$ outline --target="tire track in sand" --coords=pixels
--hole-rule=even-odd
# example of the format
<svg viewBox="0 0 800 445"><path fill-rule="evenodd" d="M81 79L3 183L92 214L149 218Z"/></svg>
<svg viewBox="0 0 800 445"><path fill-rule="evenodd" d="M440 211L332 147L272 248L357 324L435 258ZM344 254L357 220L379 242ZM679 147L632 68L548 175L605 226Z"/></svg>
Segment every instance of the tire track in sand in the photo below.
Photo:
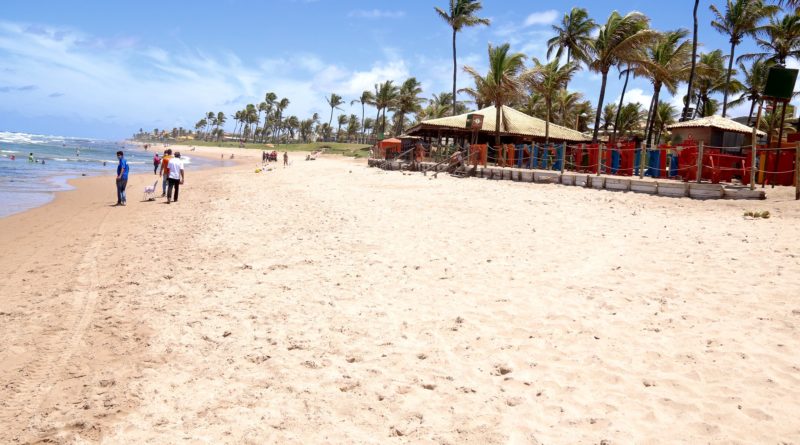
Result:
<svg viewBox="0 0 800 445"><path fill-rule="evenodd" d="M4 433L10 436L4 439L0 434L0 442L7 440L19 443L34 441L41 431L40 427L47 414L42 412L48 396L56 384L60 381L75 353L79 348L84 335L94 314L98 298L96 286L98 280L97 259L104 237L103 227L110 212L106 212L99 224L87 250L76 270L76 289L74 293L75 300L71 310L60 317L70 317L70 322L62 324L70 327L64 335L54 333L47 338L37 339L37 359L30 365L24 368L20 384L15 395L0 407L0 424L8 428L14 425L19 426L19 430L6 429Z"/></svg>

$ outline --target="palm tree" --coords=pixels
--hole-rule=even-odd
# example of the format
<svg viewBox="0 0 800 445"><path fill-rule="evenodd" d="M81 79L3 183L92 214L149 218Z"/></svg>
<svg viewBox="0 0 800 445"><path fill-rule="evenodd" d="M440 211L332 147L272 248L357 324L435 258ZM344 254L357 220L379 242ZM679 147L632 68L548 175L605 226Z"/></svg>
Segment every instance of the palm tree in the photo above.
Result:
<svg viewBox="0 0 800 445"><path fill-rule="evenodd" d="M770 23L758 29L757 32L756 43L763 51L761 52L751 53L740 56L738 60L769 60L781 66L785 66L788 58L800 58L800 17L796 14L787 14L780 20L771 19Z"/></svg>
<svg viewBox="0 0 800 445"><path fill-rule="evenodd" d="M604 106L602 115L601 119L602 123L601 128L603 128L604 134L608 135L610 126L615 128L616 118L618 113L617 104L610 103Z"/></svg>
<svg viewBox="0 0 800 445"><path fill-rule="evenodd" d="M217 125L217 129L220 130L220 127L226 122L226 118L225 114L221 111L217 113L216 121ZM224 136L224 129L222 135Z"/></svg>
<svg viewBox="0 0 800 445"><path fill-rule="evenodd" d="M341 110L341 105L344 104L342 97L332 92L330 98L326 98L326 101L331 108L331 112L329 121L328 125L331 126L333 117L334 109L338 109Z"/></svg>
<svg viewBox="0 0 800 445"><path fill-rule="evenodd" d="M553 25L552 29L556 32L556 36L548 40L547 58L550 59L552 53L555 51L556 58L560 58L565 48L567 52L567 64L573 60L580 62L586 60L587 49L591 44L591 34L597 28L597 24L589 17L588 12L585 8L573 7L571 11L562 18L561 26Z"/></svg>
<svg viewBox="0 0 800 445"><path fill-rule="evenodd" d="M522 81L517 77L524 67L525 56L520 53L508 54L511 46L507 43L496 47L488 44L489 71L486 77L482 77L475 69L469 66L464 66L464 71L471 75L476 82L476 89L483 92L489 98L496 108L495 133L495 145L500 146L500 123L503 105L507 104L520 94Z"/></svg>
<svg viewBox="0 0 800 445"><path fill-rule="evenodd" d="M556 116L554 112L553 122L565 127L572 127L574 123L577 128L577 124L573 116L580 115L575 113L576 109L583 103L583 97L582 93L569 91L565 88L562 88L556 95L555 100L555 104L558 111Z"/></svg>
<svg viewBox="0 0 800 445"><path fill-rule="evenodd" d="M577 70L577 66L573 63L569 62L564 65L560 65L560 60L556 58L546 64L542 64L537 58L533 58L534 67L525 75L526 80L530 86L531 90L539 94L543 97L546 111L545 120L545 143L549 145L549 129L552 113L552 108L553 102L560 91L565 88L569 81Z"/></svg>
<svg viewBox="0 0 800 445"><path fill-rule="evenodd" d="M693 11L693 30L692 49L691 68L689 78L688 80L687 93L681 119L683 121L689 119L689 110L691 106L693 90L693 84L696 72L696 64L698 40L698 15L697 15L699 4L699 0L695 0Z"/></svg>
<svg viewBox="0 0 800 445"><path fill-rule="evenodd" d="M635 58L638 48L654 40L658 35L655 31L648 29L648 18L639 12L631 12L623 16L614 10L609 17L606 23L600 29L597 37L592 40L586 50L587 63L590 70L601 74L602 79L593 135L593 141L597 143L601 112L603 105L608 73L611 67L622 63L626 63Z"/></svg>
<svg viewBox="0 0 800 445"><path fill-rule="evenodd" d="M654 96L652 100L655 105L649 120L646 139L649 146L653 135L655 119L661 88L665 87L672 95L676 94L678 83L686 79L691 68L690 60L691 56L691 42L683 39L689 34L686 30L678 30L663 33L657 40L642 50L636 61L636 70L639 75L648 78L653 85Z"/></svg>
<svg viewBox="0 0 800 445"><path fill-rule="evenodd" d="M420 104L425 100L419 97L422 92L421 85L414 76L405 81L401 86L397 97L394 104L396 121L395 126L395 134L401 134L404 130L405 114L417 112L420 108Z"/></svg>
<svg viewBox="0 0 800 445"><path fill-rule="evenodd" d="M640 126L645 114L640 103L636 102L637 103L629 103L623 106L619 114L618 123L618 132L620 136L626 136L630 137Z"/></svg>
<svg viewBox="0 0 800 445"><path fill-rule="evenodd" d="M314 121L311 119L307 119L300 122L299 129L300 136L303 142L307 143L312 136L313 132Z"/></svg>
<svg viewBox="0 0 800 445"><path fill-rule="evenodd" d="M476 13L482 9L482 5L480 1L476 0L449 0L449 10L445 11L435 6L436 13L452 28L453 71L453 84L452 88L453 100L453 105L452 110L454 116L456 111L456 102L457 98L456 94L457 68L456 37L457 33L466 27L482 25L488 26L491 23L489 19L477 17Z"/></svg>
<svg viewBox="0 0 800 445"><path fill-rule="evenodd" d="M277 101L277 95L273 92L266 92L264 103L266 103L265 125L263 126L268 129L268 125L266 123L270 119ZM266 140L265 136L267 132L262 132L262 141ZM274 118L273 121L274 124Z"/></svg>
<svg viewBox="0 0 800 445"><path fill-rule="evenodd" d="M676 111L673 105L667 102L659 102L654 115L654 126L656 133L655 144L659 143L662 135L668 125L675 123L675 117Z"/></svg>
<svg viewBox="0 0 800 445"><path fill-rule="evenodd" d="M280 131L282 127L282 117L283 113L288 107L290 103L289 99L283 98L277 103L276 107L277 119L275 132L273 136L277 142L280 135Z"/></svg>
<svg viewBox="0 0 800 445"><path fill-rule="evenodd" d="M300 125L299 119L295 116L289 116L285 121L285 127L289 133L289 137L290 141L295 139L295 133L298 129Z"/></svg>
<svg viewBox="0 0 800 445"><path fill-rule="evenodd" d="M728 69L724 91L722 116L726 117L729 86L733 68L735 49L737 45L741 43L744 37L755 34L762 20L777 12L778 7L773 5L765 5L762 0L727 0L724 15L714 4L710 5L710 9L716 18L710 23L717 31L728 36L731 45L730 49Z"/></svg>
<svg viewBox="0 0 800 445"><path fill-rule="evenodd" d="M721 50L716 50L709 53L700 55L698 62L698 70L695 89L697 97L697 103L695 111L695 116L709 116L714 114L718 107L712 105L711 95L724 92L727 89L729 93L736 93L743 90L741 83L735 78L726 83L727 79L727 72L724 65L724 62L727 56L724 56ZM732 75L737 75L736 70L732 70Z"/></svg>
<svg viewBox="0 0 800 445"><path fill-rule="evenodd" d="M381 134L385 134L386 120L386 110L393 106L399 93L399 87L393 84L393 81L389 80L375 86L376 93L375 96L375 105L378 110L376 129ZM381 110L383 114L381 117Z"/></svg>
<svg viewBox="0 0 800 445"><path fill-rule="evenodd" d="M739 98L734 100L729 103L732 107L742 104L748 99L751 103L750 111L749 111L747 124L752 125L753 114L756 103L761 99L761 95L766 84L766 80L769 69L773 64L769 61L755 60L752 65L748 69L742 62L738 62L738 66L744 76L744 80L742 94Z"/></svg>
<svg viewBox="0 0 800 445"><path fill-rule="evenodd" d="M340 138L341 134L341 126L347 124L347 116L343 114L338 116L337 120L338 128L337 126L336 141L338 142Z"/></svg>
<svg viewBox="0 0 800 445"><path fill-rule="evenodd" d="M351 114L348 120L347 125L347 133L348 141L354 140L360 128L359 121L358 117L354 114Z"/></svg>
<svg viewBox="0 0 800 445"><path fill-rule="evenodd" d="M375 121L371 118L366 118L364 122L362 127L365 134L369 132L369 130L370 130L374 129L375 125Z"/></svg>
<svg viewBox="0 0 800 445"><path fill-rule="evenodd" d="M350 103L351 106L356 103L360 103L362 107L361 123L362 133L362 137L366 140L365 132L363 129L364 125L365 113L365 105L374 105L375 100L375 96L371 91L365 90L358 99L352 100Z"/></svg>

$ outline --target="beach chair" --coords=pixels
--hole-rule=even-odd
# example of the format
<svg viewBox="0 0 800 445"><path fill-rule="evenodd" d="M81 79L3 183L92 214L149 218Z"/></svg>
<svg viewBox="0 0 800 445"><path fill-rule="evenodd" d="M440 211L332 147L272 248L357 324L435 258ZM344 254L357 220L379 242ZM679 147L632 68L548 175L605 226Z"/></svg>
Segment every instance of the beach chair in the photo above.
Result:
<svg viewBox="0 0 800 445"><path fill-rule="evenodd" d="M150 201L156 200L155 199L155 193L158 182L157 178L152 186L145 186L144 191L144 195L143 200Z"/></svg>

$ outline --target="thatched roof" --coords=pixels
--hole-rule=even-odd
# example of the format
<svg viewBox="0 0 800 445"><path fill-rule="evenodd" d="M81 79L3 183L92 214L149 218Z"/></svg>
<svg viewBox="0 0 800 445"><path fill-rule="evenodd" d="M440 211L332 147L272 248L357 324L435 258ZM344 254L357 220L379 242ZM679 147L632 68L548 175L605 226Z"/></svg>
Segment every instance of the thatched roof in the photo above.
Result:
<svg viewBox="0 0 800 445"><path fill-rule="evenodd" d="M507 106L503 106L502 110L500 130L502 135L511 135L543 139L545 135L545 120L533 117ZM496 109L494 105L477 111L465 114L423 121L411 128L407 133L412 134L419 130L429 128L447 128L461 130L466 130L467 114L479 114L484 117L481 131L495 132ZM550 123L549 132L550 139L557 141L578 142L584 142L592 139L577 131Z"/></svg>
<svg viewBox="0 0 800 445"><path fill-rule="evenodd" d="M753 128L730 119L715 115L673 124L666 126L670 130L682 128L713 128L721 131L745 134L752 134ZM758 133L761 136L766 136L765 132L759 130Z"/></svg>

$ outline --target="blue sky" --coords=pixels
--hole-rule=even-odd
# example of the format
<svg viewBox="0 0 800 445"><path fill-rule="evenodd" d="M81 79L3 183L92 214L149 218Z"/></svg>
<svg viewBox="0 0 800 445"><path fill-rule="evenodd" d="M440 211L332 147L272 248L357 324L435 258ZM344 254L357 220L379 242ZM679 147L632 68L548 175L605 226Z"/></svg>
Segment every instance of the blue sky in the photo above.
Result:
<svg viewBox="0 0 800 445"><path fill-rule="evenodd" d="M386 1L328 0L247 1L230 0L182 2L140 0L136 2L84 1L8 1L4 2L0 30L0 130L106 138L126 138L139 128L192 127L205 111L222 111L229 115L249 102L257 104L268 90L292 101L286 114L304 118L315 112L329 116L324 97L335 91L349 101L379 81L415 76L422 82L426 97L450 89L452 72L450 29L433 12L433 6L445 7L447 0L390 2ZM459 62L485 71L487 43L511 43L514 50L543 59L552 24L574 5L584 7L601 23L614 8L623 13L637 9L652 18L651 26L657 29L691 28L692 0L658 1L552 1L484 0L483 16L492 18L492 26L468 29L458 36ZM727 39L710 28L710 1L700 1L700 51L729 50ZM569 86L596 103L599 87L599 75L583 70ZM652 93L649 82L634 80L625 99L648 103ZM622 82L611 74L605 102L618 100ZM754 48L751 39L736 48L739 55ZM360 114L360 106L347 107L344 112ZM466 76L459 71L459 86L467 85ZM367 109L368 117L376 111Z"/></svg>

